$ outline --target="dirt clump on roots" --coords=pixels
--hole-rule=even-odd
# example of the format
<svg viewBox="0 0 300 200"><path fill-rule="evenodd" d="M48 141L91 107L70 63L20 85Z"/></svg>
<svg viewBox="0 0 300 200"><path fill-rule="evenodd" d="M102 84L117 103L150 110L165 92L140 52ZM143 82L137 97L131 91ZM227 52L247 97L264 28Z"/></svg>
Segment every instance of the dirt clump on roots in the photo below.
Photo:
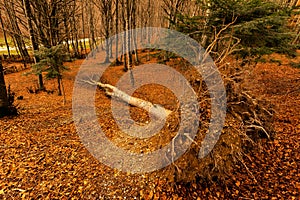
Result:
<svg viewBox="0 0 300 200"><path fill-rule="evenodd" d="M176 145L171 146L174 154L164 155L173 163L164 168L148 174L150 179L160 178L170 183L188 183L196 181L204 181L209 183L217 181L222 182L230 175L232 167L237 163L242 163L251 177L251 173L243 160L244 155L251 150L259 147L259 140L263 138L272 139L275 134L273 124L273 117L274 113L271 103L253 96L245 88L244 76L243 69L229 66L221 71L222 76L226 90L227 99L227 103L225 123L221 134L212 151L203 158L199 159L199 151L201 147L201 143L208 132L209 128L211 113L211 98L207 87L200 74L182 59L172 59L167 64L182 74L189 82L193 89L197 94L199 105L199 125L195 139L191 143L192 138L176 138L179 127L186 123L181 121L180 103L172 91L157 84L152 84L144 86L135 91L132 96L140 98L149 101L153 103L162 105L166 108L173 111L166 121L165 125L155 136L144 139L140 139L127 135L121 131L115 121L111 111L103 112L103 108L97 108L102 111L97 113L99 122L106 132L106 136L110 138L117 146L135 153L145 153L155 151L167 145L175 138ZM132 119L140 125L147 125L150 120L148 113L139 108L134 107L130 107L130 114ZM172 160L176 154L176 148L180 148L180 144L185 142L190 142L190 146L184 154L174 162ZM112 79L109 73L110 69L108 69L102 78L101 82L108 82L113 85L122 74L116 75L116 80ZM104 91L98 90L97 94L96 103L103 100ZM118 108L123 109L124 103L118 101ZM191 132L194 127L188 127L184 132ZM149 163L149 165L158 165L161 163ZM116 67L112 67L114 71L116 71ZM168 77L167 73L164 77Z"/></svg>
<svg viewBox="0 0 300 200"><path fill-rule="evenodd" d="M248 169L243 160L244 154L260 146L258 141L262 138L272 139L275 135L273 124L274 116L274 112L272 106L269 102L262 100L251 95L243 86L243 79L240 73L233 72L230 70L226 72L234 75L223 73L224 77L224 84L226 89L227 99L227 109L224 127L220 136L212 151L208 155L201 159L198 158L199 151L204 137L208 132L209 121L210 117L210 98L205 87L200 88L199 81L189 80L195 83L193 85L195 91L198 91L201 101L200 110L201 122L198 131L197 137L186 153L167 169L162 171L160 175L165 174L171 182L190 182L197 181L216 182L214 181L223 182L230 173L233 166L238 162L242 163L246 170Z"/></svg>

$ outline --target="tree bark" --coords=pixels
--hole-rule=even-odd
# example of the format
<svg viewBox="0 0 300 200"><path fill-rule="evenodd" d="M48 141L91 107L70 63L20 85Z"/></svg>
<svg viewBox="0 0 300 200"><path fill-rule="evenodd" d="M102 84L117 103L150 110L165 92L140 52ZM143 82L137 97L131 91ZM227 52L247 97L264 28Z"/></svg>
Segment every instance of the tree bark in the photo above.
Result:
<svg viewBox="0 0 300 200"><path fill-rule="evenodd" d="M59 75L57 76L58 90L58 96L61 96L62 95L61 84L61 75Z"/></svg>
<svg viewBox="0 0 300 200"><path fill-rule="evenodd" d="M138 4L137 0L136 0L133 2L132 15L132 24L133 30L132 35L133 39L132 37L133 42L135 58L135 63L139 63L138 51L137 46L137 37L136 30L135 30L137 26L136 27L137 23L137 2Z"/></svg>
<svg viewBox="0 0 300 200"><path fill-rule="evenodd" d="M131 23L132 15L131 17L132 11L132 4L131 0L126 0L126 8L127 12L126 13L126 20L125 20L127 35L126 40L127 62L127 69L131 69L132 60L131 43L132 32L131 29Z"/></svg>
<svg viewBox="0 0 300 200"><path fill-rule="evenodd" d="M116 0L116 6L115 4L116 9L115 18L115 27L116 35L115 46L116 50L115 48L116 65L119 65L120 63L119 58L118 60L119 54L118 50L119 51L118 47L119 49L119 39L118 35L119 29L119 0Z"/></svg>
<svg viewBox="0 0 300 200"><path fill-rule="evenodd" d="M16 15L16 7L15 2L11 1L4 1L4 6L8 15L9 19L10 26L12 33L11 31L11 36L12 36L15 42L16 46L19 50L20 54L24 61L26 61L30 59L25 43L23 39L21 30L19 26L19 20Z"/></svg>
<svg viewBox="0 0 300 200"><path fill-rule="evenodd" d="M0 59L0 117L3 116L7 115L8 111L8 107L9 105L8 100L7 91L6 87L5 82L3 71L2 61Z"/></svg>
<svg viewBox="0 0 300 200"><path fill-rule="evenodd" d="M126 5L125 0L123 0L121 1L122 13L122 22L124 34L123 33L122 52L123 63L124 69L123 69L124 71L128 71L127 60L127 55L126 50L127 50L126 46L127 42L126 25Z"/></svg>
<svg viewBox="0 0 300 200"><path fill-rule="evenodd" d="M6 31L4 27L2 16L1 9L0 11L0 21L1 25L4 38L8 54L8 57L11 57L9 44L8 43L7 38Z"/></svg>
<svg viewBox="0 0 300 200"><path fill-rule="evenodd" d="M69 29L70 29L68 25L68 18L67 20L68 16L67 11L66 9L63 14L63 20L65 36L65 41L67 50L69 54L71 54L69 42L70 40L70 36L69 31L70 33ZM67 7L67 3L66 0L64 0L64 4L65 8Z"/></svg>
<svg viewBox="0 0 300 200"><path fill-rule="evenodd" d="M169 115L173 113L171 110L166 109L159 105L157 105L139 98L133 97L129 95L115 87L109 84L104 84L100 82L97 82L93 80L88 80L90 81L82 81L91 85L96 85L105 90L106 95L113 97L115 97L133 106L144 109L145 110L150 114L155 117L159 119L163 119L168 117Z"/></svg>
<svg viewBox="0 0 300 200"><path fill-rule="evenodd" d="M92 52L96 47L95 30L94 19L94 15L93 11L94 12L92 8L92 4L89 0L88 3L88 7L89 13L88 11L89 19L89 38L90 52Z"/></svg>
<svg viewBox="0 0 300 200"><path fill-rule="evenodd" d="M32 18L33 18L30 6L30 1L28 0L24 0L24 6L28 23L28 25L32 47L33 52L37 51L39 50L39 46L35 36L33 27ZM43 90L45 89L43 79L42 73L38 74L38 78L39 90ZM34 55L34 62L37 63L39 62L39 58Z"/></svg>
<svg viewBox="0 0 300 200"><path fill-rule="evenodd" d="M81 29L82 28L83 40L84 52L86 58L87 55L86 41L85 38L86 38L85 27L84 11L84 9L85 1L82 1L81 15L82 21L82 25Z"/></svg>
<svg viewBox="0 0 300 200"><path fill-rule="evenodd" d="M77 13L73 12L71 18L73 26L72 31L72 44L74 53L76 58L80 57L79 56L79 51L78 34L78 30L77 25L76 14ZM75 0L73 1L72 10L74 10L76 9L76 2Z"/></svg>

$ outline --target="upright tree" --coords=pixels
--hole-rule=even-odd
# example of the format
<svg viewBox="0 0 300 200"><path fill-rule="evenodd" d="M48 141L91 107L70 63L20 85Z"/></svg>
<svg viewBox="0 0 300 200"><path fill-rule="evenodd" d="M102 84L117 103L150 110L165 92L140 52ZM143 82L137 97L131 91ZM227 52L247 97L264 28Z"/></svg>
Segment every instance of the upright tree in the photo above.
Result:
<svg viewBox="0 0 300 200"><path fill-rule="evenodd" d="M31 43L33 52L38 51L39 49L39 45L34 32L33 25L33 20L32 22L33 17L30 5L30 1L28 0L23 0L24 4L24 8L27 19L29 32L30 36ZM39 73L38 76L38 82L39 88L40 90L44 90L44 86L42 73ZM34 60L35 64L39 62L39 58L34 55Z"/></svg>
<svg viewBox="0 0 300 200"><path fill-rule="evenodd" d="M115 3L115 34L116 32L115 47L116 49L115 50L116 56L115 54L116 62L117 65L120 64L119 57L119 39L118 34L120 29L119 28L119 0L116 0Z"/></svg>
<svg viewBox="0 0 300 200"><path fill-rule="evenodd" d="M24 39L24 35L23 35L21 30L20 25L24 24L21 17L18 16L18 10L21 9L22 11L22 0L21 2L10 0L8 0L3 2L3 6L7 16L8 25L9 31L10 29L9 33L13 40L18 51L23 59L24 60L29 60L29 56Z"/></svg>
<svg viewBox="0 0 300 200"><path fill-rule="evenodd" d="M164 5L163 8L164 11L169 21L168 29L169 28L171 28L177 24L177 19L179 14L181 14L181 11L183 7L185 0L163 0Z"/></svg>
<svg viewBox="0 0 300 200"><path fill-rule="evenodd" d="M0 22L3 34L3 35L5 42L8 54L8 57L11 57L9 44L8 43L7 36L6 32L8 31L5 30L4 23L2 17L2 13L0 8Z"/></svg>
<svg viewBox="0 0 300 200"><path fill-rule="evenodd" d="M95 14L94 3L93 5L92 1L87 1L88 13L88 19L89 41L90 51L93 51L97 46L96 38L95 21Z"/></svg>
<svg viewBox="0 0 300 200"><path fill-rule="evenodd" d="M111 32L113 28L113 14L114 16L113 9L113 0L108 0L104 1L102 0L98 2L96 2L96 6L98 7L101 14L101 23L103 28L102 31L102 35L104 36L105 40L105 47L106 55L105 62L109 62L110 55L111 49L111 42L113 41L109 41L109 39L112 33Z"/></svg>
<svg viewBox="0 0 300 200"><path fill-rule="evenodd" d="M281 53L285 53L293 56L295 52L295 45L292 45L293 38L291 33L292 31L288 26L288 22L292 12L290 8L278 4L271 1L263 0L230 0L226 1L220 0L210 0L208 4L206 1L200 1L198 5L204 11L196 16L190 16L189 14L181 15L177 18L176 28L181 32L187 33L202 44L205 48L209 47L212 52L214 52L213 57L215 56L219 58L230 52L244 57L254 58L259 57L264 54L269 54L274 52ZM235 50L229 51L234 45ZM204 27L200 25L204 23Z"/></svg>
<svg viewBox="0 0 300 200"><path fill-rule="evenodd" d="M46 77L49 78L56 78L57 80L58 95L60 96L63 94L62 91L63 90L62 85L62 73L63 71L68 69L68 68L64 66L63 61L64 63L66 56L67 58L67 52L63 45L58 45L50 48L42 47L41 47L39 51L35 53L38 58L39 58L39 62L37 64L33 65L33 71L38 74L42 73L43 72L47 72Z"/></svg>

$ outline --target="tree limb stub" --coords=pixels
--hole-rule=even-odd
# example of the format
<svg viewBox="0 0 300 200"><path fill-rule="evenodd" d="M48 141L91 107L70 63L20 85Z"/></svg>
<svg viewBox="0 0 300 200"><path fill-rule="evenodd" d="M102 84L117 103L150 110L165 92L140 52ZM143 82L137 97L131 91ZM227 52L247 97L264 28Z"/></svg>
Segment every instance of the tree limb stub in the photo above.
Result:
<svg viewBox="0 0 300 200"><path fill-rule="evenodd" d="M168 117L172 112L172 111L165 108L161 106L139 98L133 97L120 90L114 86L110 85L111 84L106 84L92 80L84 80L83 82L87 83L91 85L95 85L105 90L106 95L113 97L115 97L133 106L144 109L145 110L151 115L159 119L164 119Z"/></svg>

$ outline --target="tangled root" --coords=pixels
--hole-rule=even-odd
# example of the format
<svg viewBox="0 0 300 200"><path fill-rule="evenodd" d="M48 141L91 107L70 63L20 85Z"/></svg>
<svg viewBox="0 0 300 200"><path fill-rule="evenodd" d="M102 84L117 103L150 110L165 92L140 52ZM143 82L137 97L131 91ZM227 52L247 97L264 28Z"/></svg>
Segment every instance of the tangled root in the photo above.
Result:
<svg viewBox="0 0 300 200"><path fill-rule="evenodd" d="M205 87L196 89L202 97L208 99L202 102L201 108L205 108L201 114L202 118L195 141L193 143L187 152L172 165L164 169L154 173L157 177L164 177L173 183L180 182L192 182L198 180L209 182L219 181L223 182L229 174L234 164L238 162L242 163L250 175L252 175L243 161L243 155L250 151L258 145L258 141L262 138L272 139L275 135L273 124L274 112L271 105L266 101L260 100L254 97L248 92L243 89L240 81L236 81L238 77L233 76L229 78L224 78L224 82L227 95L227 114L225 124L221 136L211 152L205 157L199 160L198 155L201 145L202 140L207 132L209 124L209 113L210 107L207 93L205 96ZM198 78L194 83L194 89L202 85Z"/></svg>

